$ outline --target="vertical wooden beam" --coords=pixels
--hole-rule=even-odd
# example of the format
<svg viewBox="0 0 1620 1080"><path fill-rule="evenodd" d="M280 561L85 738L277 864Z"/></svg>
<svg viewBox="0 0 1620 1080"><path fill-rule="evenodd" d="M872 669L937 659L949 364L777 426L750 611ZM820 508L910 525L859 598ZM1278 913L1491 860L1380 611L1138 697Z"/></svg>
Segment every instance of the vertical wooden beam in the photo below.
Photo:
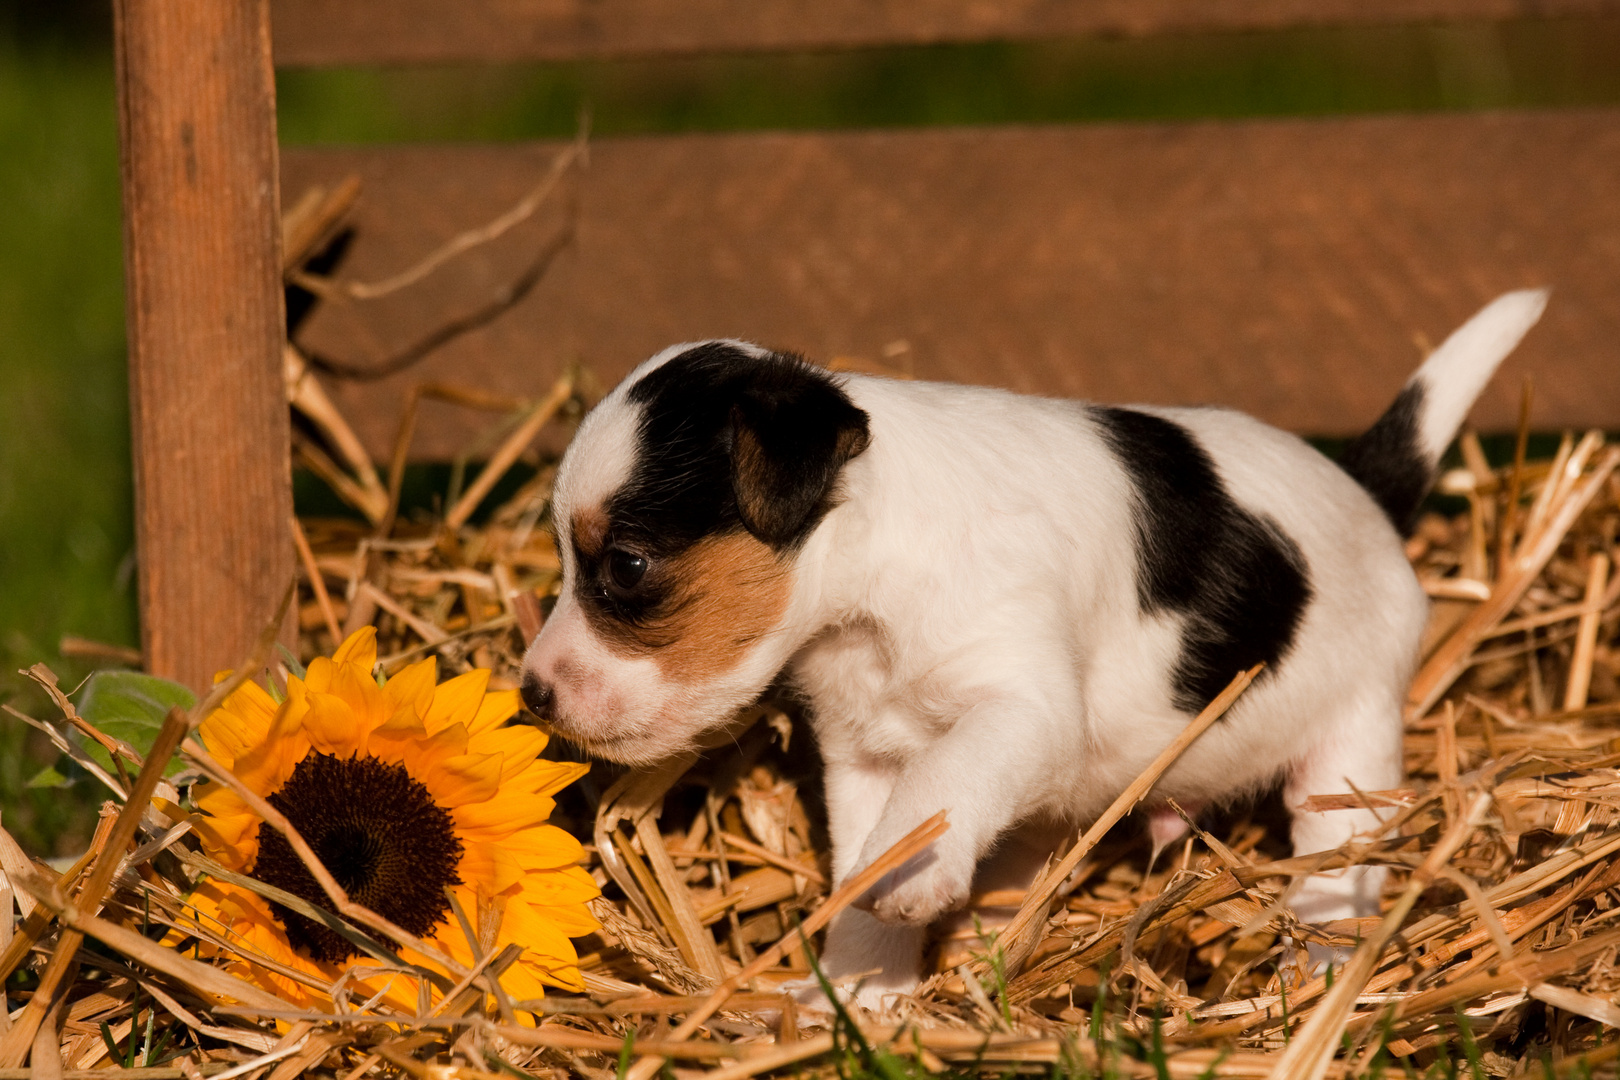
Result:
<svg viewBox="0 0 1620 1080"><path fill-rule="evenodd" d="M267 0L114 0L125 222L127 311L143 646L148 670L201 689L219 669L239 663L294 576L295 552L288 530L291 502L288 412L279 376L284 325L280 272L279 191L274 92Z"/></svg>

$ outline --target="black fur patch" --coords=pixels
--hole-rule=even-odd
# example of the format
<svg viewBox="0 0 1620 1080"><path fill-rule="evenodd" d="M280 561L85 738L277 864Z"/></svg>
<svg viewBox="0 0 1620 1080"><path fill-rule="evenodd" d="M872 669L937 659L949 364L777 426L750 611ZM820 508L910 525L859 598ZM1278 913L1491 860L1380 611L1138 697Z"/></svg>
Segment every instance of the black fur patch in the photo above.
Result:
<svg viewBox="0 0 1620 1080"><path fill-rule="evenodd" d="M1181 649L1173 675L1173 701L1177 708L1195 714L1221 692L1236 674L1264 660L1270 672L1288 652L1311 594L1306 563L1296 544L1271 520L1237 505L1225 488L1209 456L1185 428L1162 418L1128 409L1095 407L1090 411L1136 488L1137 599L1144 612L1168 611L1184 616Z"/></svg>
<svg viewBox="0 0 1620 1080"><path fill-rule="evenodd" d="M1413 382L1403 390L1385 413L1365 432L1346 447L1339 461L1340 468L1372 495L1403 538L1411 535L1422 500L1433 481L1433 467L1420 448L1418 425L1424 407L1426 392L1422 382Z"/></svg>
<svg viewBox="0 0 1620 1080"><path fill-rule="evenodd" d="M629 401L645 406L639 427L635 471L606 507L612 541L629 543L649 555L666 555L685 550L701 538L742 528L731 486L731 410L748 376L762 363L733 346L713 343L700 345L664 363L629 389Z"/></svg>
<svg viewBox="0 0 1620 1080"><path fill-rule="evenodd" d="M661 613L666 589L661 586L660 563L703 539L746 529L778 552L800 546L835 503L839 469L867 445L867 419L829 373L789 354L773 353L761 357L727 342L700 344L666 361L628 389L628 400L642 407L634 472L606 506L607 532L598 550L586 551L575 543L580 569L579 590L588 607L633 625ZM651 563L644 585L632 591L610 589L604 555L613 548L625 548Z"/></svg>
<svg viewBox="0 0 1620 1080"><path fill-rule="evenodd" d="M646 541L664 548L684 549L702 537L750 526L737 504L735 454L740 426L751 427L750 449L781 466L772 495L794 509L762 539L776 548L792 548L803 542L832 506L838 468L865 447L867 421L829 373L787 353L756 356L730 343L712 342L696 346L665 362L629 389L628 400L643 405L636 471L607 507L612 529L640 531Z"/></svg>

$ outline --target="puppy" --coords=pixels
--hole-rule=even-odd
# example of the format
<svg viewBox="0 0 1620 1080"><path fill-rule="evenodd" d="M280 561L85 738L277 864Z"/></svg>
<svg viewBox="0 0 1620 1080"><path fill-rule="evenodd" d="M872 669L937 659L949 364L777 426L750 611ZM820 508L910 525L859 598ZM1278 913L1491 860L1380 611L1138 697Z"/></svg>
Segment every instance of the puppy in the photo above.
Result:
<svg viewBox="0 0 1620 1080"><path fill-rule="evenodd" d="M1206 807L1281 781L1290 808L1315 794L1392 789L1401 783L1402 706L1428 609L1400 543L1455 431L1495 368L1541 315L1543 291L1503 295L1448 339L1413 376L1389 410L1334 463L1297 438L1227 409L1101 406L969 387L836 374L737 340L673 346L643 363L585 419L559 467L552 510L564 574L559 602L524 658L524 699L560 735L605 758L642 766L688 748L785 673L806 698L825 765L834 880L847 879L936 812L948 811L950 831L830 924L822 961L833 981L869 973L855 999L871 1008L917 984L927 924L963 903L986 856L1019 848L1014 831L1077 827L1097 817L1237 672L1264 661L1258 681L1164 774L1153 796ZM1317 922L1376 913L1383 872L1364 866L1308 879L1292 900L1300 919ZM1295 852L1325 851L1382 824L1372 811L1292 812ZM1181 824L1161 811L1152 828L1162 844Z"/></svg>

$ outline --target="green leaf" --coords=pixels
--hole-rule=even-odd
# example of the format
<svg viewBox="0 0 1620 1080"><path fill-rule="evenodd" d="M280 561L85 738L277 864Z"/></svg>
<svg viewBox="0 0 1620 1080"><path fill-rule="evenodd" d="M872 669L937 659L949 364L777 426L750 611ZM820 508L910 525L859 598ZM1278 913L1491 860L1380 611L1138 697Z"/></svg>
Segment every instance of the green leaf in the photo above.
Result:
<svg viewBox="0 0 1620 1080"><path fill-rule="evenodd" d="M174 707L190 708L196 704L195 696L183 685L144 673L121 670L104 670L94 674L87 683L77 704L80 714L104 734L128 743L143 756L149 752L169 710ZM93 740L85 739L85 751L100 764L116 774L116 769L106 751ZM166 765L166 775L179 771L182 766L177 758Z"/></svg>
<svg viewBox="0 0 1620 1080"><path fill-rule="evenodd" d="M615 1076L616 1080L624 1080L628 1073L632 1063L632 1056L636 1032L632 1029L627 1031L620 1052Z"/></svg>
<svg viewBox="0 0 1620 1080"><path fill-rule="evenodd" d="M1455 1007L1455 1013L1459 1028L1459 1033L1472 1077L1476 1080L1486 1080L1486 1073L1483 1062L1482 1055L1467 1018L1460 1002Z"/></svg>
<svg viewBox="0 0 1620 1080"><path fill-rule="evenodd" d="M71 786L73 781L61 773L53 766L46 766L26 783L26 788L62 788Z"/></svg>

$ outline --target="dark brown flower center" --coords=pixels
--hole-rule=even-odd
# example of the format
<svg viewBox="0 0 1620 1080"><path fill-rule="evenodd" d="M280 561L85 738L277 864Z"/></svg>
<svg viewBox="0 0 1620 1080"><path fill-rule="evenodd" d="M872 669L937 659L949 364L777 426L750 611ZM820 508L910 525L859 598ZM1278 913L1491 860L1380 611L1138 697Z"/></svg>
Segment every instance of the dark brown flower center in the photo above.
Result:
<svg viewBox="0 0 1620 1080"><path fill-rule="evenodd" d="M461 883L457 871L463 849L450 816L405 768L367 755L344 759L313 751L300 762L285 785L267 801L287 817L351 900L366 906L418 937L428 933L450 912L445 887ZM259 849L253 876L329 910L331 903L282 835L266 822L258 828ZM271 904L292 945L320 961L337 962L360 953L348 940L321 924L275 903Z"/></svg>

